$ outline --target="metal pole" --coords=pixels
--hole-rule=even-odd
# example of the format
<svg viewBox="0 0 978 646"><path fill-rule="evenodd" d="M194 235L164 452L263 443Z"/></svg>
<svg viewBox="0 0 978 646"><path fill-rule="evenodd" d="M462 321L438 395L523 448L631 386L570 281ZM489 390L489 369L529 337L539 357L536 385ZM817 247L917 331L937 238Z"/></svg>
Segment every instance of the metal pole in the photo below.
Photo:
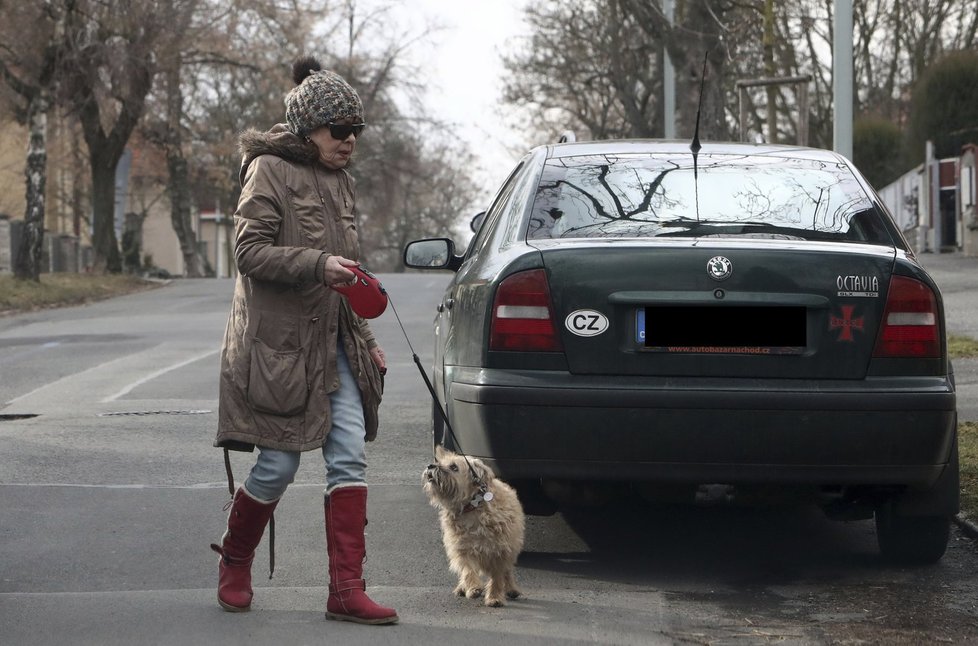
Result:
<svg viewBox="0 0 978 646"><path fill-rule="evenodd" d="M798 84L797 100L799 113L797 127L797 144L801 146L807 146L809 135L809 88L808 81Z"/></svg>
<svg viewBox="0 0 978 646"><path fill-rule="evenodd" d="M935 147L932 141L928 140L925 145L925 185L927 192L926 198L928 206L928 220L927 225L932 235L932 243L925 245L924 250L939 253L943 244L944 232L943 220L940 208L940 163L935 154Z"/></svg>
<svg viewBox="0 0 978 646"><path fill-rule="evenodd" d="M852 159L853 115L853 20L852 0L834 0L833 77L834 112L834 150L847 158Z"/></svg>
<svg viewBox="0 0 978 646"><path fill-rule="evenodd" d="M738 85L739 93L739 131L740 141L744 142L747 141L747 86Z"/></svg>
<svg viewBox="0 0 978 646"><path fill-rule="evenodd" d="M667 49L663 44L663 52L664 60L663 71L664 75L663 83L664 138L669 139L675 139L675 71ZM674 12L675 0L662 0L663 13L671 26L674 19Z"/></svg>

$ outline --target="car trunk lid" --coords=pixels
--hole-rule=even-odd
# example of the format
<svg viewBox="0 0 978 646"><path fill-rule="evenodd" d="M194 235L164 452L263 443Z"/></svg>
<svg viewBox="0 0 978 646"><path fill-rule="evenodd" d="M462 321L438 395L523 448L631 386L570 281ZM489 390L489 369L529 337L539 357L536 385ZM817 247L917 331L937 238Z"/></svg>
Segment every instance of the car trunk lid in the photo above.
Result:
<svg viewBox="0 0 978 646"><path fill-rule="evenodd" d="M706 243L699 241L532 241L542 254L553 302L554 316L571 373L599 375L700 376L706 377L859 379L865 377L883 315L894 258L893 248L860 244L728 240Z"/></svg>

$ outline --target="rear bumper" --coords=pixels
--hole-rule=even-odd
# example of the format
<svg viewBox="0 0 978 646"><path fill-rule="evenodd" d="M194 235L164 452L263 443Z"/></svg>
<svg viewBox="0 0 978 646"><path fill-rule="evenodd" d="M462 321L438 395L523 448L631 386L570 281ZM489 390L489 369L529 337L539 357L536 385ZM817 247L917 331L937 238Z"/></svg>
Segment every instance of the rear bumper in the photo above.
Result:
<svg viewBox="0 0 978 646"><path fill-rule="evenodd" d="M952 382L943 378L890 378L814 383L788 380L579 378L566 373L455 369L451 385L449 406L453 429L464 452L482 458L507 478L550 478L670 481L705 483L783 483L827 486L888 485L925 489L937 481L948 462L955 433L956 401Z"/></svg>

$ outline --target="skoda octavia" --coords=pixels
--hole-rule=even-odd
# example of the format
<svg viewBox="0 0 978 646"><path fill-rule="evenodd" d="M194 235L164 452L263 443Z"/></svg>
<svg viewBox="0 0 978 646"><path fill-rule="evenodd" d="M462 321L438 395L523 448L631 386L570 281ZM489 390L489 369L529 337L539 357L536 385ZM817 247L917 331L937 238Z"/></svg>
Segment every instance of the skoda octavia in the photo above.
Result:
<svg viewBox="0 0 978 646"><path fill-rule="evenodd" d="M721 484L735 491L790 491L816 501L835 519L875 518L881 554L898 562L935 562L944 554L959 495L954 381L948 358L942 296L871 187L848 160L829 151L785 146L705 143L697 152L679 141L597 141L544 145L530 151L503 183L463 252L448 237L413 241L403 250L406 266L455 271L436 311L433 378L435 442L482 459L516 486L530 513L546 513L557 494L616 485L650 496Z"/></svg>

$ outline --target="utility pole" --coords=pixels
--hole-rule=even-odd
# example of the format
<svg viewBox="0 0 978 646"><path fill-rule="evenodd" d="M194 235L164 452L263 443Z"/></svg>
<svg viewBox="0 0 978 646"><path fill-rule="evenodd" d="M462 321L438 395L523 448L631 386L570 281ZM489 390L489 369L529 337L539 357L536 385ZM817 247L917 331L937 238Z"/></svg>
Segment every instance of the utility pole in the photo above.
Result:
<svg viewBox="0 0 978 646"><path fill-rule="evenodd" d="M764 15L763 46L763 56L766 76L773 79L776 75L774 60L774 0L765 0ZM777 100L778 92L776 84L766 85L767 97L767 132L766 143L778 144L777 115Z"/></svg>
<svg viewBox="0 0 978 646"><path fill-rule="evenodd" d="M833 39L833 97L834 107L833 114L834 150L848 159L852 159L853 149L853 15L852 0L834 0Z"/></svg>
<svg viewBox="0 0 978 646"><path fill-rule="evenodd" d="M663 71L663 103L664 125L664 139L675 139L675 71L667 47L663 43L663 54L664 58ZM662 0L662 9L667 22L672 25L674 18L675 0Z"/></svg>

